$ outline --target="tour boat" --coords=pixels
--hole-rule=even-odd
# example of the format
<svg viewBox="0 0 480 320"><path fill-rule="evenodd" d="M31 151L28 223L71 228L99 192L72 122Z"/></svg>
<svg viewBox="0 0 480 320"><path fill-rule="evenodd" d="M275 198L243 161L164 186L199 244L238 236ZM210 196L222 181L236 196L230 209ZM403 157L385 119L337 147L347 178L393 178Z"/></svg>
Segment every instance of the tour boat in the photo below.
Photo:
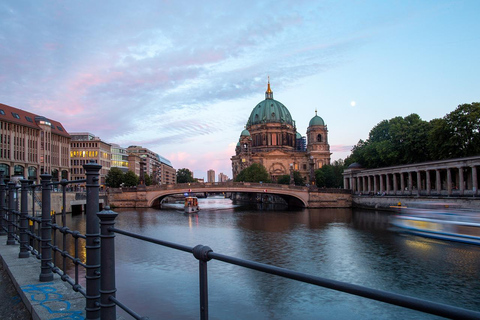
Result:
<svg viewBox="0 0 480 320"><path fill-rule="evenodd" d="M410 206L400 208L400 214L394 216L391 222L398 230L398 231L432 238L462 242L472 244L480 245L480 213L478 212L463 210L451 204L445 203L431 203L429 204L423 204L414 207Z"/></svg>
<svg viewBox="0 0 480 320"><path fill-rule="evenodd" d="M194 213L199 211L198 201L197 197L190 197L190 196L185 198L185 202L184 209L185 213Z"/></svg>

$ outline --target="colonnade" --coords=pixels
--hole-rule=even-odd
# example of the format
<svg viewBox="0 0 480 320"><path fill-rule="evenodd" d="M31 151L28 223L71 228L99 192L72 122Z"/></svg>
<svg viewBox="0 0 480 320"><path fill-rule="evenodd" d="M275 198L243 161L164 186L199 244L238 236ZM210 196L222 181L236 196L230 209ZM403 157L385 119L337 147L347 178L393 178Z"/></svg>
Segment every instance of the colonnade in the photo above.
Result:
<svg viewBox="0 0 480 320"><path fill-rule="evenodd" d="M344 171L344 189L351 189L353 193L358 194L381 195L411 195L434 196L478 196L478 168L480 165L480 157L470 157L464 158L421 163L417 164L373 169L363 169L356 164L352 165Z"/></svg>

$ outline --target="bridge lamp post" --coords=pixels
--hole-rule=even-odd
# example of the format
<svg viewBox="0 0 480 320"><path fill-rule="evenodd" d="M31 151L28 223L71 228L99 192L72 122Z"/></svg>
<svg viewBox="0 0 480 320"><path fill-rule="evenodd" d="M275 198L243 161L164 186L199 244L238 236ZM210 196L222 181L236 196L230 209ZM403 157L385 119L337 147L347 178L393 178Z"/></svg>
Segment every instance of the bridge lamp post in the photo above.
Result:
<svg viewBox="0 0 480 320"><path fill-rule="evenodd" d="M311 155L309 159L310 159L310 188L314 188L315 186L315 181L314 164L314 157Z"/></svg>
<svg viewBox="0 0 480 320"><path fill-rule="evenodd" d="M293 170L293 163L290 163L290 185L294 185L295 184Z"/></svg>

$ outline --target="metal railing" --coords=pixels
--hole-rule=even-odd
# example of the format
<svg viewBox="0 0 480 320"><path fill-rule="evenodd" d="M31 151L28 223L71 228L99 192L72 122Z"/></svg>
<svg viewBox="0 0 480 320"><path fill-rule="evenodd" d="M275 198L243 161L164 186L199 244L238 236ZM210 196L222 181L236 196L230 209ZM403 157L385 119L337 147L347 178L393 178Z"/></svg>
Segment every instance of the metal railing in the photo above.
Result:
<svg viewBox="0 0 480 320"><path fill-rule="evenodd" d="M460 308L348 283L315 276L287 269L217 253L207 246L199 245L192 247L148 237L127 231L115 228L115 220L118 215L107 207L99 213L99 171L101 166L94 163L84 165L86 180L51 182L51 175L41 175L41 186L30 184L29 180L21 180L21 188L11 182L6 186L0 173L0 197L1 231L7 234L7 245L20 244L19 258L27 258L31 254L41 260L39 281L52 281L54 272L59 274L62 280L71 285L73 290L82 294L86 300L86 319L116 319L117 306L136 319L147 319L116 298L115 267L115 238L117 234L192 254L199 262L199 313L201 319L208 319L209 312L208 303L208 261L214 260L313 285L326 288L431 314L456 319L480 319L480 312ZM86 183L86 234L70 230L66 224L66 198L65 193L67 186L73 183ZM55 215L51 216L51 195L52 187L61 185L63 194L62 221L61 226L56 223ZM32 200L32 215L28 215L28 192L33 192L40 187L42 194L41 218L35 215L35 201ZM79 266L85 269L85 288L79 282ZM75 265L73 280L67 273L67 260ZM81 246L85 246L86 260L82 261L78 254ZM69 251L66 244L69 237L73 238L75 249ZM18 211L18 190L21 190L21 209ZM57 264L57 256L61 256L61 262Z"/></svg>

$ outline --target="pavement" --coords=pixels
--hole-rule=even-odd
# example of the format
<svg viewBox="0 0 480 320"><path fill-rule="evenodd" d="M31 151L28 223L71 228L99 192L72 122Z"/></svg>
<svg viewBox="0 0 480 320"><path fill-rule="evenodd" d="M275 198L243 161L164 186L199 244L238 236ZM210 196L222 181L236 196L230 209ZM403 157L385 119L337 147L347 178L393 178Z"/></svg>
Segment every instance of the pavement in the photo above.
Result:
<svg viewBox="0 0 480 320"><path fill-rule="evenodd" d="M76 320L85 319L85 298L79 293L73 291L70 285L62 281L58 275L54 275L54 280L49 282L39 282L40 268L40 261L32 256L23 259L18 258L19 250L19 245L6 245L7 236L0 236L0 319L4 320L23 319L43 320L46 319L74 319Z"/></svg>

